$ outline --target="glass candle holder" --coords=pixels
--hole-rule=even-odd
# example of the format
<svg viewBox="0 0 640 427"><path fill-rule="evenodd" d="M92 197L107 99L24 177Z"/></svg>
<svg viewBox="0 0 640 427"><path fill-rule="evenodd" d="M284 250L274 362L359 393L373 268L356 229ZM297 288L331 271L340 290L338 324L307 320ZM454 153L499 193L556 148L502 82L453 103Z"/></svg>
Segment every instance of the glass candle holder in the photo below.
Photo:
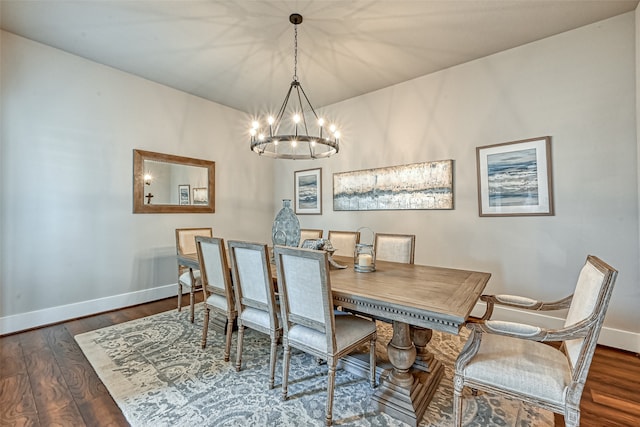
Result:
<svg viewBox="0 0 640 427"><path fill-rule="evenodd" d="M362 272L375 272L375 253L372 244L356 244L355 248L354 261L354 267L355 271Z"/></svg>

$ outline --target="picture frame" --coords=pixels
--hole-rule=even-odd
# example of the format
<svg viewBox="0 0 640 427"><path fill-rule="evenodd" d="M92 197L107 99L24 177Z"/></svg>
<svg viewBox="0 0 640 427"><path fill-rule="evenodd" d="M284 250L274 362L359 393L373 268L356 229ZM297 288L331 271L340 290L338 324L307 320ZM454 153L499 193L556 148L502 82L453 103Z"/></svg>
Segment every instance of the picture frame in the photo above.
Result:
<svg viewBox="0 0 640 427"><path fill-rule="evenodd" d="M297 215L305 215L322 214L322 171L320 167L315 169L311 169L296 171L294 173L294 210Z"/></svg>
<svg viewBox="0 0 640 427"><path fill-rule="evenodd" d="M207 192L207 188L205 187L200 187L196 188L193 188L193 196L192 200L194 205L207 205L208 203Z"/></svg>
<svg viewBox="0 0 640 427"><path fill-rule="evenodd" d="M186 184L184 185L178 185L178 197L179 205L190 205L190 185Z"/></svg>
<svg viewBox="0 0 640 427"><path fill-rule="evenodd" d="M448 159L362 170L343 172L333 174L333 211L407 210L449 210L454 209L454 163L453 159Z"/></svg>
<svg viewBox="0 0 640 427"><path fill-rule="evenodd" d="M551 141L551 136L533 138L478 147L476 149L479 216L549 216L554 215L554 210L552 186Z"/></svg>

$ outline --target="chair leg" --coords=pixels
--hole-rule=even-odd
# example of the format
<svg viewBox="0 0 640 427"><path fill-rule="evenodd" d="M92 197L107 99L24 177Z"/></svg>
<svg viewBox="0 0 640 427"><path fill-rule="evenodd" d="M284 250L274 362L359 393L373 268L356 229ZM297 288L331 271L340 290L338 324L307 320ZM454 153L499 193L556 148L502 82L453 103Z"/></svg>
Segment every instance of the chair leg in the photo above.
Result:
<svg viewBox="0 0 640 427"><path fill-rule="evenodd" d="M453 427L462 427L462 407L463 401L462 397L463 381L459 375L454 375L454 391L453 402L454 422Z"/></svg>
<svg viewBox="0 0 640 427"><path fill-rule="evenodd" d="M332 412L334 392L335 383L336 367L336 363L337 361L331 358L327 361L328 367L328 383L327 394L326 411L325 426L332 426Z"/></svg>
<svg viewBox="0 0 640 427"><path fill-rule="evenodd" d="M574 408L566 407L564 413L565 427L578 427L580 424L580 408Z"/></svg>
<svg viewBox="0 0 640 427"><path fill-rule="evenodd" d="M288 379L290 359L291 348L287 344L286 340L283 346L284 350L283 359L283 367L282 390L282 399L287 401L288 389L287 391L288 385Z"/></svg>
<svg viewBox="0 0 640 427"><path fill-rule="evenodd" d="M225 349L224 356L224 361L227 362L230 360L230 351L232 338L233 324L233 320L235 320L231 317L227 317L226 339Z"/></svg>
<svg viewBox="0 0 640 427"><path fill-rule="evenodd" d="M190 289L190 294L189 298L190 304L190 323L194 323L195 318L194 309L195 309L194 304L195 306L195 293L193 285Z"/></svg>
<svg viewBox="0 0 640 427"><path fill-rule="evenodd" d="M241 361L243 346L244 327L239 321L238 324L237 343L237 347L236 364L235 369L237 372L241 370L241 365L242 361Z"/></svg>
<svg viewBox="0 0 640 427"><path fill-rule="evenodd" d="M377 386L376 381L376 358L375 349L376 339L377 338L373 337L370 342L370 384L373 389Z"/></svg>
<svg viewBox="0 0 640 427"><path fill-rule="evenodd" d="M181 283L179 281L178 283L178 305L177 309L179 313L180 312L182 307L182 303L183 287Z"/></svg>
<svg viewBox="0 0 640 427"><path fill-rule="evenodd" d="M205 307L204 316L203 332L201 344L201 348L206 348L208 329L209 323L209 319L210 311L208 307Z"/></svg>
<svg viewBox="0 0 640 427"><path fill-rule="evenodd" d="M277 346L278 336L272 333L271 338L270 364L270 372L269 389L273 389L275 382L275 371L277 355Z"/></svg>

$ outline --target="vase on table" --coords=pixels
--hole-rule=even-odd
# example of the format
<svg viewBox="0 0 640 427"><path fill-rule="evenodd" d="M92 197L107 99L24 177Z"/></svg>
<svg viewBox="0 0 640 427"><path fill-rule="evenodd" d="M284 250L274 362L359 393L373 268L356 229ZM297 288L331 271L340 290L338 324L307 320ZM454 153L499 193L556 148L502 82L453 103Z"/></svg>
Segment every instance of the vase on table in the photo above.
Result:
<svg viewBox="0 0 640 427"><path fill-rule="evenodd" d="M300 241L300 226L299 221L292 208L291 207L291 199L283 199L283 206L276 216L272 228L272 233L273 245L279 245L297 247Z"/></svg>

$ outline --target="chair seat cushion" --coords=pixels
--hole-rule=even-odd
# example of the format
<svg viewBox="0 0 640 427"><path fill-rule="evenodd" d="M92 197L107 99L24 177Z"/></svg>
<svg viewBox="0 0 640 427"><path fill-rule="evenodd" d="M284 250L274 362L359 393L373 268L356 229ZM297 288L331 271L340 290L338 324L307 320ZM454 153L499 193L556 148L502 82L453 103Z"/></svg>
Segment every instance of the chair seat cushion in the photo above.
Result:
<svg viewBox="0 0 640 427"><path fill-rule="evenodd" d="M375 322L352 315L345 315L335 316L335 324L336 354L349 346L361 341L371 334L376 332L376 327ZM288 338L291 345L300 344L326 354L327 350L327 338L325 334L310 328L296 324L289 329Z"/></svg>
<svg viewBox="0 0 640 427"><path fill-rule="evenodd" d="M243 323L251 327L260 327L268 331L270 328L270 316L268 312L263 310L258 309L251 307L247 307L242 310L239 320Z"/></svg>
<svg viewBox="0 0 640 427"><path fill-rule="evenodd" d="M228 308L227 301L225 297L220 295L214 294L210 294L206 301L206 304L212 307L214 307L226 312Z"/></svg>
<svg viewBox="0 0 640 427"><path fill-rule="evenodd" d="M179 281L183 286L192 287L192 283L191 276L187 270L186 272L181 274L179 277ZM198 287L201 286L201 275L200 270L193 270L193 275L196 281L196 285L194 286Z"/></svg>
<svg viewBox="0 0 640 427"><path fill-rule="evenodd" d="M497 335L483 334L481 344L478 352L467 365L463 373L466 380L471 380L492 387L505 389L516 394L530 396L557 405L563 402L564 390L571 382L571 374L568 360L562 352L552 346L539 342Z"/></svg>

